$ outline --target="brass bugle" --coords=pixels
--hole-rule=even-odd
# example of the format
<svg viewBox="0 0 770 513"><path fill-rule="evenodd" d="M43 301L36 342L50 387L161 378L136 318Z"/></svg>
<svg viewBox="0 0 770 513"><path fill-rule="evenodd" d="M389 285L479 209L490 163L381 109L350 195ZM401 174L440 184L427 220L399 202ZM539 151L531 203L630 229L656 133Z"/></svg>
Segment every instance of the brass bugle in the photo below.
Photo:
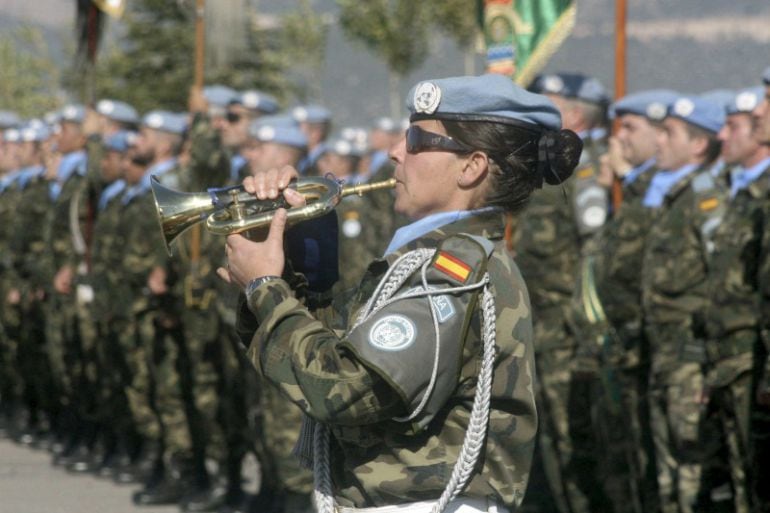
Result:
<svg viewBox="0 0 770 513"><path fill-rule="evenodd" d="M192 226L205 220L206 228L213 233L223 235L233 234L268 226L278 208L287 208L287 224L293 224L320 216L333 210L343 197L354 195L361 195L376 190L395 188L396 179L366 184L341 186L335 179L319 177L301 178L290 186L305 197L306 206L290 208L282 196L274 200L259 200L253 195L246 192L242 186L237 186L200 193L184 193L163 186L156 177L152 177L151 187L160 224L167 250L171 253L171 244L179 235Z"/></svg>

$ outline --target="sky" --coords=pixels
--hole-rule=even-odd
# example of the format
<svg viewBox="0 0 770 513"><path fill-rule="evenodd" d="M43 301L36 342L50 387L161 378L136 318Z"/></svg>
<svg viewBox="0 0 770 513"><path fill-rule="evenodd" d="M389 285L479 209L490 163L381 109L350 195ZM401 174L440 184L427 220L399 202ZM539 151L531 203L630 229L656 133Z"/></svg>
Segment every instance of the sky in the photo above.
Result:
<svg viewBox="0 0 770 513"><path fill-rule="evenodd" d="M740 88L759 84L759 75L770 64L770 1L760 0L628 0L627 92L664 86L692 94L719 88ZM316 101L326 104L337 114L338 126L353 124L365 125L378 116L388 114L388 74L382 63L369 51L346 39L337 25L332 23L327 42L327 57ZM594 75L611 91L613 84L614 50L614 0L578 0L578 21L574 31L548 64L545 71L578 71ZM24 22L40 25L65 36L72 31L75 0L0 0L0 29ZM405 95L412 84L423 79L464 74L468 68L463 56L451 41L439 38L431 45L431 56L425 64L407 77L401 85L401 96ZM279 14L297 4L289 0L246 0L255 5L264 14ZM335 13L335 0L314 0L314 7L320 12ZM483 59L480 55L472 60L474 73L483 72Z"/></svg>

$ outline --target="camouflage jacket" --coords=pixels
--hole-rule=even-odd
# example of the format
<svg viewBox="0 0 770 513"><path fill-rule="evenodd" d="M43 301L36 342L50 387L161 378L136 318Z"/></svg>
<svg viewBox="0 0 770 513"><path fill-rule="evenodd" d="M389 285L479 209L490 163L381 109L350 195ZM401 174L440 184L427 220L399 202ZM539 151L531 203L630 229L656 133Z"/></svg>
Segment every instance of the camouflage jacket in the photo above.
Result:
<svg viewBox="0 0 770 513"><path fill-rule="evenodd" d="M419 322L428 306L425 298L412 298L392 303L403 314L391 316L388 306L348 334L342 336L394 260L408 250L439 247L428 274L431 285L440 288L459 283L437 274L438 260L451 242L460 253L478 245L462 234L471 234L494 241L494 252L472 265L460 261L460 268L478 277L487 269L496 306L496 355L489 430L477 472L472 477L462 494L479 498L491 497L510 507L519 504L527 486L537 422L534 400L534 359L529 301L524 281L504 248L502 214L485 213L447 225L429 233L384 259L371 263L352 302L338 309L332 329L320 321L323 311L312 316L283 280L268 281L256 290L250 300L259 324L248 353L257 368L310 416L330 426L332 434L332 474L334 490L340 504L367 507L439 498L450 476L466 430L480 364L480 313L473 293L456 294L433 304L449 325L455 323L455 330L442 330L442 367L428 407L432 414L420 417L419 425L393 419L411 411L413 402L425 389L418 388L415 395L404 397L405 385L429 378L433 353L433 327ZM400 333L408 344L384 350L379 335L398 338ZM419 272L399 290L412 291ZM414 357L413 351L425 351L429 361ZM446 398L432 406L434 395Z"/></svg>
<svg viewBox="0 0 770 513"><path fill-rule="evenodd" d="M638 345L642 320L640 271L644 247L644 241L652 221L652 211L642 204L645 192L656 170L654 167L644 172L631 184L624 188L623 201L615 214L603 227L601 231L586 244L581 269L581 276L576 285L571 325L578 335L579 345L599 342L603 347L582 348L581 354L593 354L601 350L605 357L613 357L614 363L630 367L639 363ZM591 292L597 295L592 301ZM615 345L607 348L607 342Z"/></svg>
<svg viewBox="0 0 770 513"><path fill-rule="evenodd" d="M223 146L220 135L212 126L209 119L206 115L198 113L194 117L189 131L190 143L190 163L184 174L184 178L181 182L184 190L188 192L201 192L210 187L222 187L230 182L230 155L227 149Z"/></svg>
<svg viewBox="0 0 770 513"><path fill-rule="evenodd" d="M125 249L122 245L124 239L119 235L124 207L121 201L122 192L110 199L98 213L93 230L93 242L91 254L91 281L94 291L93 311L96 321L109 321L114 316L113 304L126 305L129 298L115 297L121 289L121 267L116 268L112 267L123 258ZM120 312L119 317L125 317L125 312Z"/></svg>
<svg viewBox="0 0 770 513"><path fill-rule="evenodd" d="M45 287L48 283L43 277L48 275L41 267L46 247L44 237L44 224L51 206L49 195L48 182L44 177L35 177L21 190L18 203L15 209L15 227L24 229L15 229L10 240L10 249L14 257L18 277L29 286L36 289Z"/></svg>
<svg viewBox="0 0 770 513"><path fill-rule="evenodd" d="M759 336L760 324L760 270L764 251L769 251L768 228L770 221L766 206L770 193L770 172L765 171L763 175L745 189L739 191L729 204L724 220L716 230L714 237L714 250L709 276L708 307L704 316L709 343L707 347L710 365L721 367L711 375L716 386L723 385L751 369L753 351Z"/></svg>
<svg viewBox="0 0 770 513"><path fill-rule="evenodd" d="M118 215L119 221L115 228L113 244L115 251L110 251L104 264L106 269L112 270L115 274L111 275L108 283L113 286L111 293L111 307L109 316L131 318L132 316L157 307L147 289L147 280L152 269L157 266L166 267L168 259L162 235L158 226L156 209L151 192L148 190L141 194L128 199L126 195L117 200L122 206Z"/></svg>
<svg viewBox="0 0 770 513"><path fill-rule="evenodd" d="M654 212L654 219L645 241L641 282L645 332L652 348L653 370L663 370L681 362L703 362L705 358L703 311L707 303L707 275L710 263L709 241L705 234L705 228L711 225L714 215L724 204L724 191L717 187L702 189L699 184L703 178L714 179L706 172L699 168L669 190L662 206Z"/></svg>

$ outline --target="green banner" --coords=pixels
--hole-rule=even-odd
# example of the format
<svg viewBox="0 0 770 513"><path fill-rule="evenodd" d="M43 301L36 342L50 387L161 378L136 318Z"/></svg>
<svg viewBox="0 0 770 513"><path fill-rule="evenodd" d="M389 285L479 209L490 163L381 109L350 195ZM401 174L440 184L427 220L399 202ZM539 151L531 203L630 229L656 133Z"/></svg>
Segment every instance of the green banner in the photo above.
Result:
<svg viewBox="0 0 770 513"><path fill-rule="evenodd" d="M572 31L576 16L575 0L484 0L483 26L487 53L487 71L512 76L521 86L527 86L533 79Z"/></svg>

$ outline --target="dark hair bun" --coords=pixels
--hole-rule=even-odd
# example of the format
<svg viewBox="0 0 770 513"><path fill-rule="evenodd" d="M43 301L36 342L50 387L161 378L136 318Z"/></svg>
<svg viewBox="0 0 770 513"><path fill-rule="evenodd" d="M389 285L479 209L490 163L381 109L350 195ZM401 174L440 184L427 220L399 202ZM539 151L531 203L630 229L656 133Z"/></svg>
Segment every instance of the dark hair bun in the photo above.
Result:
<svg viewBox="0 0 770 513"><path fill-rule="evenodd" d="M559 185L569 178L577 165L582 151L583 143L579 136L571 130L562 129L558 131L549 131L541 136L538 143L538 168L545 182L551 185Z"/></svg>

